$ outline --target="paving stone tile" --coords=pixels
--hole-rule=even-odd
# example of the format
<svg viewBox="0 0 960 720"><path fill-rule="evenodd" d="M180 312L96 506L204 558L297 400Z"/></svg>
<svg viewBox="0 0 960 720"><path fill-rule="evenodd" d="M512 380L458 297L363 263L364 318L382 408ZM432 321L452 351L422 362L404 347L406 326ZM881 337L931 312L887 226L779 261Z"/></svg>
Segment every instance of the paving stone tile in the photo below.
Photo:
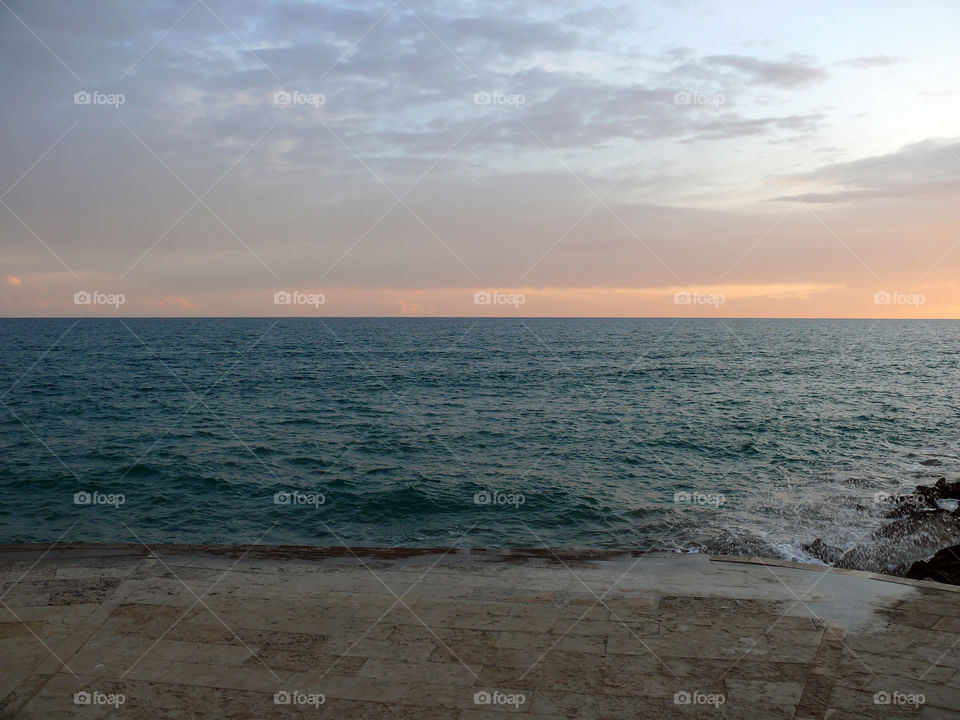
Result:
<svg viewBox="0 0 960 720"><path fill-rule="evenodd" d="M449 662L407 662L399 660L390 660L379 658L369 658L357 672L358 677L380 678L394 682L413 684L440 684L458 686L470 686L476 681L480 668Z"/></svg>

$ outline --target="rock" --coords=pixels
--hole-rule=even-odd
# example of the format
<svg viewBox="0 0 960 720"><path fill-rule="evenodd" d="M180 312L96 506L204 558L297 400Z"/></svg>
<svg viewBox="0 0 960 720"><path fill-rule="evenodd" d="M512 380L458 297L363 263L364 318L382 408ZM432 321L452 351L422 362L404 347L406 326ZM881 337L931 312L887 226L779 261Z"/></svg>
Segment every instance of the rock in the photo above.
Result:
<svg viewBox="0 0 960 720"><path fill-rule="evenodd" d="M930 549L936 548L944 542L948 542L960 535L960 525L957 521L959 516L943 511L934 512L924 511L915 513L909 513L879 528L872 533L873 538L899 541L920 536L931 538L937 542Z"/></svg>
<svg viewBox="0 0 960 720"><path fill-rule="evenodd" d="M937 491L939 499L960 499L960 480L952 483L947 482L945 478L940 478L934 486L934 490Z"/></svg>
<svg viewBox="0 0 960 720"><path fill-rule="evenodd" d="M803 550L824 562L833 565L844 553L839 549L828 545L818 538L812 542L802 546Z"/></svg>
<svg viewBox="0 0 960 720"><path fill-rule="evenodd" d="M936 500L939 498L939 493L935 486L918 486L915 491L913 497L917 498L918 502L916 504L920 506L924 506L934 508L938 507Z"/></svg>
<svg viewBox="0 0 960 720"><path fill-rule="evenodd" d="M907 496L903 496L901 502L884 516L890 518L915 517L921 512L938 511L939 507L938 500L945 499L960 499L960 481L949 482L943 476L933 485L925 485L917 486L914 492Z"/></svg>
<svg viewBox="0 0 960 720"><path fill-rule="evenodd" d="M943 547L960 539L960 505L952 511L939 506L942 500L960 500L960 481L949 482L942 476L934 485L917 486L914 492L906 495L887 495L887 499L895 503L885 515L891 521L871 533L874 542L862 543L838 557L827 555L825 550L813 543L808 551L822 559L826 555L835 567L851 569L868 569L916 579L928 579L960 585L960 547ZM915 558L928 556L936 551L931 560L912 562Z"/></svg>
<svg viewBox="0 0 960 720"><path fill-rule="evenodd" d="M922 516L940 512L939 508L933 500L929 501L914 495L910 495L908 499L894 507L883 516L888 519L896 519L903 518L920 519Z"/></svg>
<svg viewBox="0 0 960 720"><path fill-rule="evenodd" d="M933 485L921 485L916 488L915 494L924 498L934 499L960 499L960 481L948 482L943 476Z"/></svg>
<svg viewBox="0 0 960 720"><path fill-rule="evenodd" d="M919 580L929 580L956 585L960 585L960 544L939 550L929 561L919 561L914 563L907 572L906 577Z"/></svg>

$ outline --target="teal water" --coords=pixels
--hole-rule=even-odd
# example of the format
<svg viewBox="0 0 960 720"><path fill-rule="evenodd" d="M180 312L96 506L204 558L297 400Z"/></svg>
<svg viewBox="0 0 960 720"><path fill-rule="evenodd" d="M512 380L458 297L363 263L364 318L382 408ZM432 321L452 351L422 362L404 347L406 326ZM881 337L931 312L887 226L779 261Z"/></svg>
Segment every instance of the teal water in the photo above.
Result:
<svg viewBox="0 0 960 720"><path fill-rule="evenodd" d="M801 545L818 536L845 548L868 542L887 508L874 500L877 492L895 492L960 472L960 323L948 321L449 319L26 319L0 321L0 492L0 542L72 540L219 543L612 547L751 553L805 559Z"/></svg>

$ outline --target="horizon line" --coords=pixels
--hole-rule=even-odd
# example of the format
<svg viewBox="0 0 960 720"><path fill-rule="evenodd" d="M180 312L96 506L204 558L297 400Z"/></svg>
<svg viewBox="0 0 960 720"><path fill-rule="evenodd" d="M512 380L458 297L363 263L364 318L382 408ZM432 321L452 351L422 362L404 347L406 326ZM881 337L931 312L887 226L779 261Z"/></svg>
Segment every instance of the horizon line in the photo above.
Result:
<svg viewBox="0 0 960 720"><path fill-rule="evenodd" d="M134 315L88 316L52 315L50 316L0 316L0 320L104 320L179 319L183 320L216 319L243 319L284 320L292 319L309 320L362 319L437 320L541 320L549 319L562 320L850 320L893 321L960 321L960 317L886 317L856 316L631 316L608 315L586 316L536 315L451 316L439 315L335 315L317 316L295 315L291 316L223 315Z"/></svg>

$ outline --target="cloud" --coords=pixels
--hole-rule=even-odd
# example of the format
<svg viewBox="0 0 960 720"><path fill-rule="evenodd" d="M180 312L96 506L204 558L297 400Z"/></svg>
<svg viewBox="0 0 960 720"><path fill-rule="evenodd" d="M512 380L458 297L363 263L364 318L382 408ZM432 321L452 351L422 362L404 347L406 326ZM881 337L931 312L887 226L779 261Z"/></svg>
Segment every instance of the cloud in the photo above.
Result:
<svg viewBox="0 0 960 720"><path fill-rule="evenodd" d="M937 195L960 192L960 140L930 139L908 145L895 152L850 162L828 165L811 172L791 176L787 179L793 183L815 182L818 186L828 185L829 191L814 191L776 197L773 201L789 201L809 203L843 203L915 196Z"/></svg>
<svg viewBox="0 0 960 720"><path fill-rule="evenodd" d="M396 304L400 306L403 315L407 315L436 314L435 306L426 307L420 304L412 303L402 300L397 300Z"/></svg>
<svg viewBox="0 0 960 720"><path fill-rule="evenodd" d="M869 56L852 58L836 63L841 66L850 66L859 69L870 69L880 67L885 67L905 62L905 59L896 57L886 56L881 55L879 56Z"/></svg>
<svg viewBox="0 0 960 720"><path fill-rule="evenodd" d="M21 285L22 279L18 277L10 275L6 277L6 282L11 285L16 286Z"/></svg>
<svg viewBox="0 0 960 720"><path fill-rule="evenodd" d="M766 135L779 131L786 131L801 135L814 133L826 118L824 114L818 114L779 116L755 118L744 118L730 115L700 122L693 130L693 134L684 142L727 139L731 137L740 137Z"/></svg>
<svg viewBox="0 0 960 720"><path fill-rule="evenodd" d="M143 298L141 301L144 306L159 309L177 309L181 311L188 312L196 310L198 306L187 298L183 297L175 297L171 298Z"/></svg>
<svg viewBox="0 0 960 720"><path fill-rule="evenodd" d="M373 308L426 312L442 304L416 295L417 288L473 286L473 271L491 284L517 283L542 255L528 280L546 285L643 286L675 281L665 264L685 281L712 282L761 236L738 271L770 247L778 252L736 278L788 283L838 279L809 259L808 235L789 218L764 236L780 208L762 205L771 172L788 173L784 198L833 203L953 189L946 156L920 153L913 168L905 157L874 167L852 163L831 165L830 185L815 184L818 147L839 146L852 158L846 118L865 107L831 96L826 61L793 50L822 50L820 38L787 34L774 45L725 55L741 39L719 30L690 35L688 21L738 13L695 3L656 3L652 10L560 0L531 7L520 0L424 0L413 5L380 0L302 2L298 0L208 0L192 7L172 0L105 0L92 6L19 3L16 12L80 77L79 82L18 22L0 24L0 92L16 101L0 105L5 141L0 147L1 189L17 184L3 199L23 221L3 224L6 266L25 280L19 289L0 282L3 310L45 297L52 307L68 302L72 280L57 257L89 286L124 291L133 310L156 298L153 312L258 312L276 273L290 286L382 290ZM126 95L121 109L73 104L73 93L82 88ZM325 95L320 108L274 105L274 93L281 89ZM516 106L473 102L480 90L524 96ZM850 67L881 67L893 58L867 54L847 61ZM724 102L677 102L678 92ZM37 278L55 272L65 276L43 288ZM193 200L215 184L201 206ZM899 46L873 45L906 56Z"/></svg>
<svg viewBox="0 0 960 720"><path fill-rule="evenodd" d="M592 292L603 294L632 295L647 297L670 297L677 293L722 295L727 298L736 299L768 298L775 299L804 299L813 294L822 293L841 288L843 285L819 283L796 283L764 284L704 284L693 286L671 286L663 288L615 288L593 289ZM525 290L534 297L537 292L534 288ZM573 289L581 291L585 289ZM544 291L547 295L550 291Z"/></svg>
<svg viewBox="0 0 960 720"><path fill-rule="evenodd" d="M827 80L828 74L822 67L815 65L811 59L805 56L795 56L783 61L772 61L746 55L714 55L703 58L702 62L708 66L717 67L742 74L755 83L791 89Z"/></svg>

